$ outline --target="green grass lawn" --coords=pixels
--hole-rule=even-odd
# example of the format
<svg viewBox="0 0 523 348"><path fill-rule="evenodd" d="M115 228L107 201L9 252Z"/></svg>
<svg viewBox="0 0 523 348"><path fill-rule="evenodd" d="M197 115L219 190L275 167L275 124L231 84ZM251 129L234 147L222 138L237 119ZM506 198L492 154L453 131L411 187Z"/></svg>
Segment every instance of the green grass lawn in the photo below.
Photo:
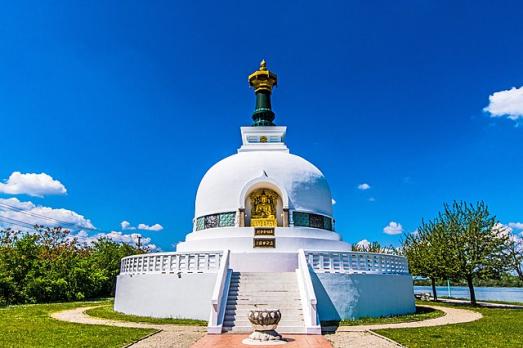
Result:
<svg viewBox="0 0 523 348"><path fill-rule="evenodd" d="M168 318L164 319L158 318L144 317L124 314L114 311L111 303L103 306L94 308L86 311L87 314L96 317L104 318L113 320L117 320L148 323L163 324L188 325L195 326L207 326L207 321L200 320Z"/></svg>
<svg viewBox="0 0 523 348"><path fill-rule="evenodd" d="M108 302L75 302L66 303L11 306L0 308L0 347L121 347L133 342L155 331L148 329L137 329L92 325L86 325L63 322L51 318L50 313L82 306L91 306L98 303L103 304Z"/></svg>
<svg viewBox="0 0 523 348"><path fill-rule="evenodd" d="M476 307L472 307L468 305L453 305L440 303L426 302L429 304L459 308L469 309L480 312L484 317L478 321L467 323L433 327L405 329L398 329L376 330L377 333L392 339L407 347L523 347L523 310L515 309L496 309Z"/></svg>
<svg viewBox="0 0 523 348"><path fill-rule="evenodd" d="M508 301L488 300L476 300L479 302L491 303L500 304L516 305L523 306L523 302ZM470 298L454 297L442 296L438 296L438 298L442 299L461 300L465 301L470 302Z"/></svg>
<svg viewBox="0 0 523 348"><path fill-rule="evenodd" d="M435 318L439 317L444 315L444 312L427 307L420 306L416 306L416 313L412 314L393 316L388 317L370 318L363 318L355 320L331 321L326 321L322 322L322 326L353 326L360 325L383 324L410 322L418 321Z"/></svg>

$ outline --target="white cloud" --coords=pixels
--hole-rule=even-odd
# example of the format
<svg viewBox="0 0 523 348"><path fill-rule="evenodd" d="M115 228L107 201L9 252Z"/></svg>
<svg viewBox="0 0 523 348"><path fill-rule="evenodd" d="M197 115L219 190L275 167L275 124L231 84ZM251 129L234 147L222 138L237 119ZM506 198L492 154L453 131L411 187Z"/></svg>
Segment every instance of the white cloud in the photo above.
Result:
<svg viewBox="0 0 523 348"><path fill-rule="evenodd" d="M159 224L155 224L150 226L145 224L139 224L138 227L138 229L142 230L155 231L159 231L163 230L163 226Z"/></svg>
<svg viewBox="0 0 523 348"><path fill-rule="evenodd" d="M137 245L140 238L140 246L146 247L152 251L156 251L160 249L156 245L151 243L151 238L144 237L140 234L136 233L126 234L122 232L118 231L112 231L108 233L100 233L90 236L83 229L76 234L72 234L69 238L76 238L79 243L89 244L101 238L107 238L120 243L124 243L132 245Z"/></svg>
<svg viewBox="0 0 523 348"><path fill-rule="evenodd" d="M519 88L514 87L509 90L505 90L496 92L489 96L489 105L482 110L490 113L491 117L501 117L505 116L512 120L516 120L519 118L523 118L523 86Z"/></svg>
<svg viewBox="0 0 523 348"><path fill-rule="evenodd" d="M504 236L511 235L513 230L512 228L508 226L501 223L497 223L493 226L492 231L493 233L500 236Z"/></svg>
<svg viewBox="0 0 523 348"><path fill-rule="evenodd" d="M137 227L133 226L132 226L130 222L126 220L125 220L120 223L122 230L134 230L138 229L140 230L155 231L159 231L163 230L163 226L159 224L155 224L150 226L146 224L140 223Z"/></svg>
<svg viewBox="0 0 523 348"><path fill-rule="evenodd" d="M43 173L38 174L34 173L22 173L14 171L4 183L0 183L0 193L11 194L26 194L31 196L42 197L45 195L50 195L65 194L67 191L64 185L59 181L54 179L47 174Z"/></svg>
<svg viewBox="0 0 523 348"><path fill-rule="evenodd" d="M130 222L126 220L125 220L120 223L122 230L134 230L137 228L135 227L131 226Z"/></svg>
<svg viewBox="0 0 523 348"><path fill-rule="evenodd" d="M384 233L391 235L395 235L400 234L403 232L403 228L402 225L394 221L390 221L388 225L383 229Z"/></svg>
<svg viewBox="0 0 523 348"><path fill-rule="evenodd" d="M376 201L375 197L369 197L368 200L370 202L375 202Z"/></svg>
<svg viewBox="0 0 523 348"><path fill-rule="evenodd" d="M362 191L370 189L372 187L367 183L363 183L359 185L356 187L360 190L364 190Z"/></svg>
<svg viewBox="0 0 523 348"><path fill-rule="evenodd" d="M521 222L509 222L508 225L510 228L519 230L523 230L523 223Z"/></svg>
<svg viewBox="0 0 523 348"><path fill-rule="evenodd" d="M91 229L95 228L89 219L71 210L60 208L54 208L38 205L28 201L21 201L15 197L6 199L0 198L0 218L4 218L0 222L0 226L6 227L11 225L7 222L16 223L19 221L25 222L26 224L33 225L37 224L51 226L61 226L68 229L77 229L84 228ZM11 226L14 228L20 228L20 226Z"/></svg>

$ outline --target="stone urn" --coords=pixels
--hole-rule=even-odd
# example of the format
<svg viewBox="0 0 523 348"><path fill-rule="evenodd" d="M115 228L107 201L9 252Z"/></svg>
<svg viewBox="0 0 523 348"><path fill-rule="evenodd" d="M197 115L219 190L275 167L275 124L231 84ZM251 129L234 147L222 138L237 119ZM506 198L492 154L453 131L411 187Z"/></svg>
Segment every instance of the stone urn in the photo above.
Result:
<svg viewBox="0 0 523 348"><path fill-rule="evenodd" d="M275 331L281 318L281 314L280 309L256 308L249 311L248 318L252 325L254 331L247 339L243 340L243 343L248 344L282 344L287 342L282 340L282 336Z"/></svg>

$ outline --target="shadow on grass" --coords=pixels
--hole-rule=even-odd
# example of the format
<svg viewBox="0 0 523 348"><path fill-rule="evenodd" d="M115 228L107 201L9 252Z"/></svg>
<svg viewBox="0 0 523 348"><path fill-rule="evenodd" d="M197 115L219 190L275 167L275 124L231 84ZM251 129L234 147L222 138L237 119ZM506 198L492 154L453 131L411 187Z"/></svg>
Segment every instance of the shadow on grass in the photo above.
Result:
<svg viewBox="0 0 523 348"><path fill-rule="evenodd" d="M186 326L207 326L208 322L203 320L190 319L182 318L157 318L140 316L124 314L116 311L113 309L112 304L104 305L87 310L86 313L87 314L94 317L107 319L114 320L136 322L144 323L163 324L168 324Z"/></svg>

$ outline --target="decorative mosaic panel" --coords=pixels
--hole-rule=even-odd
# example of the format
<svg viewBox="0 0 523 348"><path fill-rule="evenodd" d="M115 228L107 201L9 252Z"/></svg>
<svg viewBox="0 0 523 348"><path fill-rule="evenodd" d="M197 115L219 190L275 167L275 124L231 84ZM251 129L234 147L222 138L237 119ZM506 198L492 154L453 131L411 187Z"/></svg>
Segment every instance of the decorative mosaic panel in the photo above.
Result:
<svg viewBox="0 0 523 348"><path fill-rule="evenodd" d="M309 227L329 230L333 230L332 219L323 215L313 214L302 212L296 212L296 211L292 213L293 215L294 226Z"/></svg>
<svg viewBox="0 0 523 348"><path fill-rule="evenodd" d="M313 214L309 214L309 226L315 228L323 229L324 227L324 217L320 215Z"/></svg>
<svg viewBox="0 0 523 348"><path fill-rule="evenodd" d="M196 225L196 229L197 231L205 229L204 228L204 217L199 217L198 219L197 217Z"/></svg>
<svg viewBox="0 0 523 348"><path fill-rule="evenodd" d="M236 213L232 212L228 213L225 213L219 214L219 226L222 227L230 227L235 225L235 221Z"/></svg>
<svg viewBox="0 0 523 348"><path fill-rule="evenodd" d="M209 215L205 216L205 229L218 227L219 223L219 218L218 214L213 214L215 215Z"/></svg>
<svg viewBox="0 0 523 348"><path fill-rule="evenodd" d="M293 216L294 226L302 226L309 227L309 214L301 212L293 212Z"/></svg>
<svg viewBox="0 0 523 348"><path fill-rule="evenodd" d="M323 228L327 230L331 230L332 232L333 228L332 223L332 219L327 217L324 217L324 226Z"/></svg>

